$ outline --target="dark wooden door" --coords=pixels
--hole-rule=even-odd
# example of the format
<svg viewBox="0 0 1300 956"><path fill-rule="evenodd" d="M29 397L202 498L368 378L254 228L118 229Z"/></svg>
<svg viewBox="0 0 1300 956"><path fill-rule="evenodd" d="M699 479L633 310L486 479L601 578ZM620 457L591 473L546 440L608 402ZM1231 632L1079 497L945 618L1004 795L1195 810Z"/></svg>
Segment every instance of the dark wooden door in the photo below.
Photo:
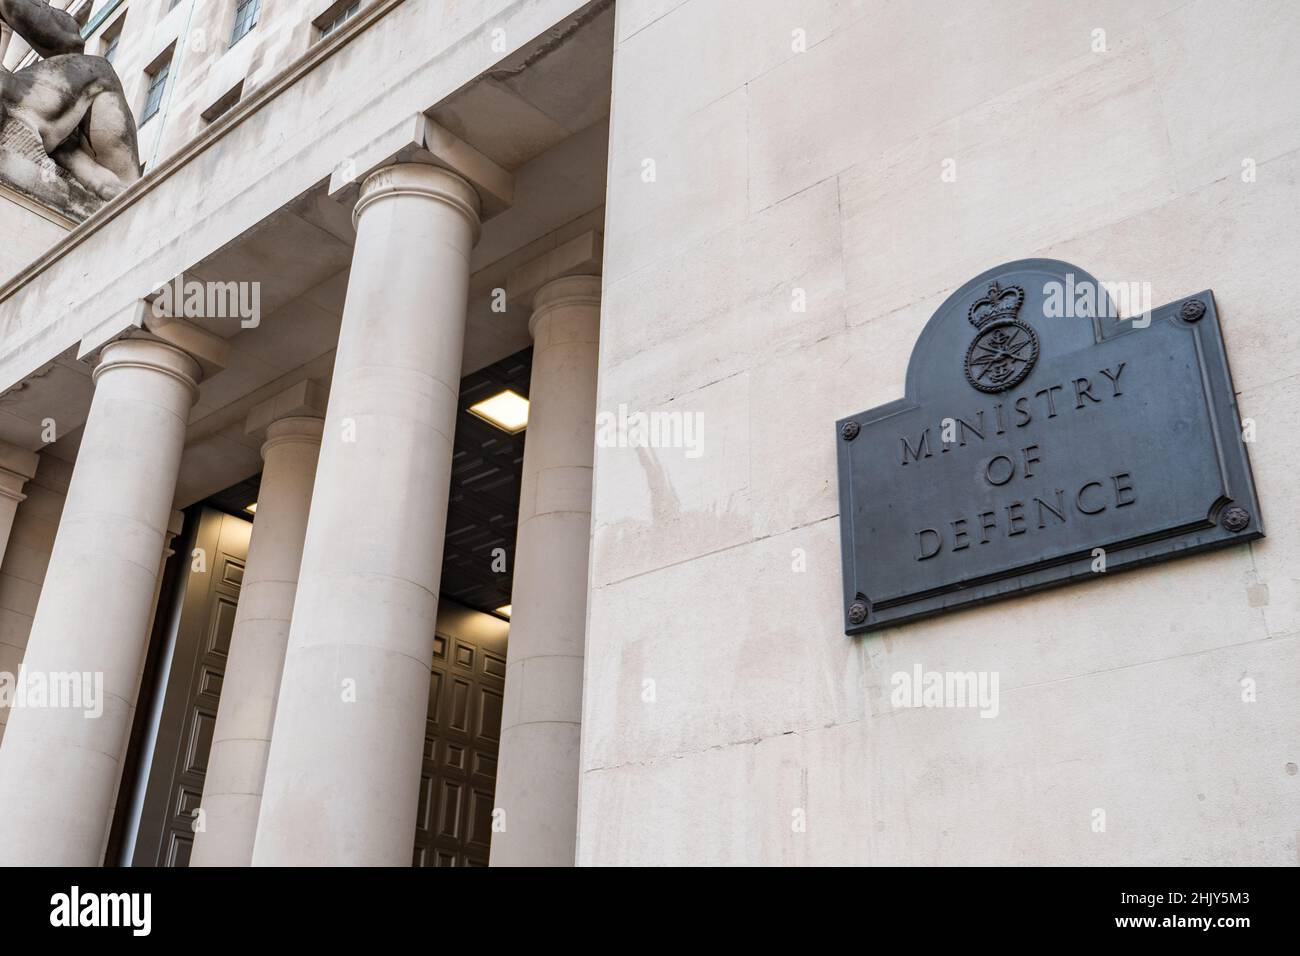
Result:
<svg viewBox="0 0 1300 956"><path fill-rule="evenodd" d="M134 866L187 867L194 838L195 813L200 803L239 593L243 578L252 523L206 507L199 514L199 524L193 547L202 551L202 561L196 566L193 555L187 565L171 656L132 862Z"/></svg>
<svg viewBox="0 0 1300 956"><path fill-rule="evenodd" d="M210 508L201 509L192 546L205 553L201 571L188 563L170 608L161 605L159 612L177 616L162 690L162 703L148 768L132 865L187 867L194 839L195 810L199 808L251 530L251 523ZM431 672L428 717L413 858L415 866L486 866L488 862L505 677L507 628L504 622L444 600L439 612Z"/></svg>
<svg viewBox="0 0 1300 956"><path fill-rule="evenodd" d="M416 866L488 866L506 663L505 626L488 616L452 605L444 599L439 615L432 668L425 747L413 861Z"/></svg>

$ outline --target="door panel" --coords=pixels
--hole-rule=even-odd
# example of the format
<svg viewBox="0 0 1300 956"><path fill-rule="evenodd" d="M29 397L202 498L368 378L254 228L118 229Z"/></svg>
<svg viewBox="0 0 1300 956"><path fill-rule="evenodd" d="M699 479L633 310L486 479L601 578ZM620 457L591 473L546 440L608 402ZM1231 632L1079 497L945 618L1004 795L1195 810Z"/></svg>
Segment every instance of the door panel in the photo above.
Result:
<svg viewBox="0 0 1300 956"><path fill-rule="evenodd" d="M199 809L252 523L206 507L200 512L195 547L204 549L206 561L202 572L186 566L185 580L157 735L152 753L132 865L187 867L193 842L194 812ZM488 862L505 676L507 627L502 621L444 600L440 606L431 672L428 715L413 857L415 866L486 866Z"/></svg>
<svg viewBox="0 0 1300 956"><path fill-rule="evenodd" d="M440 610L431 673L429 704L414 853L415 866L488 866L505 674L506 650L505 627L486 615L450 607L446 600Z"/></svg>
<svg viewBox="0 0 1300 956"><path fill-rule="evenodd" d="M132 866L187 867L193 841L194 813L199 807L250 536L252 523L205 507L200 514L195 547L204 551L201 571L189 564L160 717Z"/></svg>

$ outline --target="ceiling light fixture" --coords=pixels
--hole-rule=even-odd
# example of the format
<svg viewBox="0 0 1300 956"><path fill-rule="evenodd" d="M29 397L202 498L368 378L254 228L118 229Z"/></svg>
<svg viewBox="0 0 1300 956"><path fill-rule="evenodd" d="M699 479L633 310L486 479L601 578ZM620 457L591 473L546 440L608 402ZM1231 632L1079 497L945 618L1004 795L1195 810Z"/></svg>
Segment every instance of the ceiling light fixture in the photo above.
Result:
<svg viewBox="0 0 1300 956"><path fill-rule="evenodd" d="M469 407L471 413L511 435L517 434L525 429L528 423L529 400L510 389L506 389Z"/></svg>

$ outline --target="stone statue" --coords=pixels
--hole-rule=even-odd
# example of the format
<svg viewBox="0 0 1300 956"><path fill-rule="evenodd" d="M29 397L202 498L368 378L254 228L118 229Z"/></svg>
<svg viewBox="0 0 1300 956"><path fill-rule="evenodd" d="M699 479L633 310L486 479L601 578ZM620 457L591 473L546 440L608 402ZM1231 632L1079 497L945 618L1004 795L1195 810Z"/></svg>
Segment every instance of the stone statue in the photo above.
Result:
<svg viewBox="0 0 1300 956"><path fill-rule="evenodd" d="M47 0L0 0L0 21L45 58L15 73L0 67L0 154L17 151L15 144L25 131L12 129L15 122L30 131L47 157L90 193L102 200L112 199L140 177L136 125L119 80L110 63L102 57L86 55L78 26L72 15L48 5ZM7 165L0 165L0 172L8 171Z"/></svg>

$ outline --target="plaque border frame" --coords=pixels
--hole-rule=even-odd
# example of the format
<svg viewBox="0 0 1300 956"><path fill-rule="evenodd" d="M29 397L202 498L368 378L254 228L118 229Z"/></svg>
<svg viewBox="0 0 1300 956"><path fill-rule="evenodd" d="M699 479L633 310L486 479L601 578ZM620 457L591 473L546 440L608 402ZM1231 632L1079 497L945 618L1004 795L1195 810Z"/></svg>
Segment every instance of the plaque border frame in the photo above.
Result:
<svg viewBox="0 0 1300 956"><path fill-rule="evenodd" d="M1059 260L1036 258L1009 262L988 270L963 284L935 311L914 344L907 371L904 397L838 420L835 425L837 455L843 595L842 621L845 635L863 634L961 609L1098 577L1093 567L1092 545L1088 550L1032 562L988 575L973 575L875 608L857 570L870 559L855 553L851 443L861 427L922 406L914 397L914 357L932 335L938 334L939 317L948 313L955 303L1011 272L1042 269L1061 270L1095 283L1089 272ZM1173 321L1186 326L1194 338L1225 493L1208 508L1205 520L1106 545L1106 575L1263 538L1264 525L1241 423L1231 371L1213 292L1207 289L1152 309L1150 322ZM1093 319L1095 341L1138 332L1131 319L1111 321L1107 329L1099 318ZM1241 531L1229 531L1219 522L1223 511L1233 505L1247 509L1250 523ZM865 620L854 621L865 607Z"/></svg>

